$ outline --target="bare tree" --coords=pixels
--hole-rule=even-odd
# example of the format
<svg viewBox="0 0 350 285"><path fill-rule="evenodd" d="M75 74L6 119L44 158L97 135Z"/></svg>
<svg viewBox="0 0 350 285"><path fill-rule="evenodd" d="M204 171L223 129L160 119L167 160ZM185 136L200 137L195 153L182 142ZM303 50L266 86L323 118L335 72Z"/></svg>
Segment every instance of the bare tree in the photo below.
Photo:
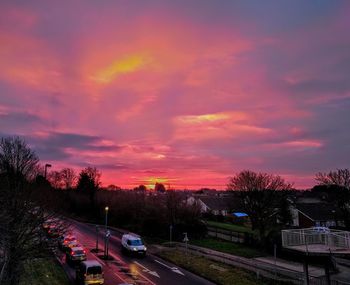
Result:
<svg viewBox="0 0 350 285"><path fill-rule="evenodd" d="M335 185L343 187L349 190L350 190L350 173L349 169L338 169L335 171L331 171L328 173L322 173L320 172L316 174L315 180L321 185L326 185L330 186L331 185Z"/></svg>
<svg viewBox="0 0 350 285"><path fill-rule="evenodd" d="M42 254L45 250L45 241L43 237L41 226L43 221L50 216L42 203L48 196L46 192L42 193L40 188L33 179L38 172L38 166L39 160L35 153L31 150L24 140L18 137L1 138L0 147L0 235L0 251L3 255L3 263L0 269L0 284L8 284L13 285L18 284L23 270L23 265L25 261Z"/></svg>
<svg viewBox="0 0 350 285"><path fill-rule="evenodd" d="M350 173L349 169L338 169L335 171L331 171L328 173L322 173L320 172L316 174L315 179L319 185L325 186L327 189L328 199L336 204L341 213L341 217L344 221L346 229L350 229Z"/></svg>
<svg viewBox="0 0 350 285"><path fill-rule="evenodd" d="M57 189L61 189L63 187L63 183L62 174L60 171L50 171L48 175L48 180L53 188Z"/></svg>
<svg viewBox="0 0 350 285"><path fill-rule="evenodd" d="M240 191L239 199L240 197L241 206L250 218L253 230L256 229L259 231L260 241L264 240L269 229L276 221L276 216L279 212L279 209L282 199L286 199L284 190L290 190L293 184L285 182L285 180L279 176L265 173L258 173L248 170L244 170L229 179L227 187L228 190Z"/></svg>
<svg viewBox="0 0 350 285"><path fill-rule="evenodd" d="M69 168L65 168L61 170L62 181L64 185L65 189L72 189L76 184L77 180L77 176L74 170L75 169Z"/></svg>

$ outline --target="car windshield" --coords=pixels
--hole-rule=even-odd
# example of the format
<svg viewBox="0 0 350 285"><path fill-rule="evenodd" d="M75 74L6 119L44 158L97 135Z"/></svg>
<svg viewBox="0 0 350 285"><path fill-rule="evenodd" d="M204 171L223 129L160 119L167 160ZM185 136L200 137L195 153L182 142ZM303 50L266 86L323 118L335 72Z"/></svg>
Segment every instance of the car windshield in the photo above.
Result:
<svg viewBox="0 0 350 285"><path fill-rule="evenodd" d="M99 266L94 266L92 267L88 267L87 270L87 274L95 274L93 275L97 274L101 274L102 272L102 268Z"/></svg>
<svg viewBox="0 0 350 285"><path fill-rule="evenodd" d="M139 246L143 245L143 243L141 239L134 239L136 240L132 240L130 241L132 246Z"/></svg>
<svg viewBox="0 0 350 285"><path fill-rule="evenodd" d="M73 252L76 253L74 254L81 255L85 254L83 250L77 250Z"/></svg>

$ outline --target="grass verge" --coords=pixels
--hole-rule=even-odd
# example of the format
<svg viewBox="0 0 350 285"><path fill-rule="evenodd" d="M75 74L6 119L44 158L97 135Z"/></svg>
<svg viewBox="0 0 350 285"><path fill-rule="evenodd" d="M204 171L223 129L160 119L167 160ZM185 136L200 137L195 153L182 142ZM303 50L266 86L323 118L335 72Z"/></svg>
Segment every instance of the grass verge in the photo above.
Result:
<svg viewBox="0 0 350 285"><path fill-rule="evenodd" d="M183 252L172 250L166 250L159 253L158 254L160 257L173 263L217 284L224 285L254 285L273 284L273 281L266 279L267 280L261 279L257 280L255 274L249 272L242 269L237 268L217 262L208 259L203 257L198 256L188 253L187 258ZM280 284L276 282L275 284Z"/></svg>
<svg viewBox="0 0 350 285"><path fill-rule="evenodd" d="M69 285L69 281L62 267L57 263L55 259L51 258L41 258L39 259L34 259L26 263L24 267L24 273L21 278L20 285Z"/></svg>
<svg viewBox="0 0 350 285"><path fill-rule="evenodd" d="M223 229L232 231L237 232L245 233L256 234L255 231L254 231L247 227L243 226L226 223L211 221L205 221L205 223L209 226L215 227Z"/></svg>
<svg viewBox="0 0 350 285"><path fill-rule="evenodd" d="M204 238L206 239L194 240L190 241L190 244L218 251L243 257L250 258L260 257L265 255L267 254L262 251L258 251L260 250L256 249L239 244L231 242L223 241L218 239L210 238Z"/></svg>

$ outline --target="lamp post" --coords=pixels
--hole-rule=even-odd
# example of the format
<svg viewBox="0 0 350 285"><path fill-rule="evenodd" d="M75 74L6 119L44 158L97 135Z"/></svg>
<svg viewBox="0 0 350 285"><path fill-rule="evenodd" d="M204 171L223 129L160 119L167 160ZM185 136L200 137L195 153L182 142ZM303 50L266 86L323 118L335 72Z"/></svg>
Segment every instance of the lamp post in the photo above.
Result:
<svg viewBox="0 0 350 285"><path fill-rule="evenodd" d="M106 260L107 258L107 230L108 214L109 208L107 205L105 208L105 238L104 253Z"/></svg>
<svg viewBox="0 0 350 285"><path fill-rule="evenodd" d="M172 245L172 237L173 225L171 224L169 228L169 232L170 246Z"/></svg>
<svg viewBox="0 0 350 285"><path fill-rule="evenodd" d="M95 228L96 230L96 251L98 254L98 241L99 227L97 224Z"/></svg>
<svg viewBox="0 0 350 285"><path fill-rule="evenodd" d="M44 176L46 180L47 176L47 168L49 168L53 166L50 164L45 164Z"/></svg>

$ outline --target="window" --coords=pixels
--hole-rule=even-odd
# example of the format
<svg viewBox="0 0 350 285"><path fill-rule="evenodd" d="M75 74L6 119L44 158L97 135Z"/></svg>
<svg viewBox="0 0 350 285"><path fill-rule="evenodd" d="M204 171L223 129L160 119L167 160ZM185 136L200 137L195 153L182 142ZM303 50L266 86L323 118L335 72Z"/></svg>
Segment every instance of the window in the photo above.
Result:
<svg viewBox="0 0 350 285"><path fill-rule="evenodd" d="M91 266L93 267L88 267L87 272L87 274L94 274L92 275L98 274L102 274L102 268L99 266Z"/></svg>
<svg viewBox="0 0 350 285"><path fill-rule="evenodd" d="M131 245L134 246L139 246L143 245L143 243L141 239L137 239L135 240L131 240Z"/></svg>

